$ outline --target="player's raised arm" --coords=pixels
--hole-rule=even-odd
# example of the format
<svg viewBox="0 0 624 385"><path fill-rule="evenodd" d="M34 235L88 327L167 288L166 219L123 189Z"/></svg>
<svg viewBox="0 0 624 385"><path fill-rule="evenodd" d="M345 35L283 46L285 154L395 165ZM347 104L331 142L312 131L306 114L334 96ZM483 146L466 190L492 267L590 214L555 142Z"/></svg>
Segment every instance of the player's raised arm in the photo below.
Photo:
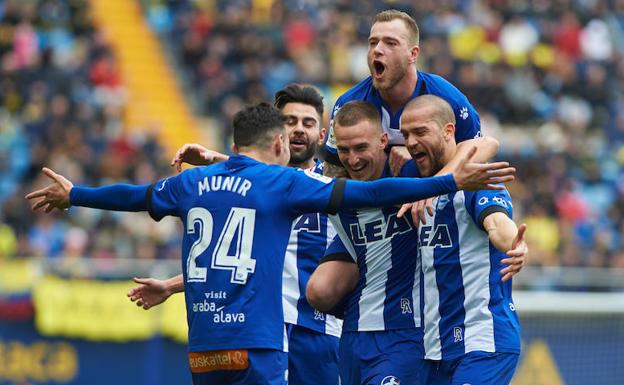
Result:
<svg viewBox="0 0 624 385"><path fill-rule="evenodd" d="M177 151L170 164L173 168L174 166L178 172L181 172L183 163L187 163L193 165L208 165L219 162L226 161L230 156L211 150L210 150L199 144L185 144L180 148Z"/></svg>

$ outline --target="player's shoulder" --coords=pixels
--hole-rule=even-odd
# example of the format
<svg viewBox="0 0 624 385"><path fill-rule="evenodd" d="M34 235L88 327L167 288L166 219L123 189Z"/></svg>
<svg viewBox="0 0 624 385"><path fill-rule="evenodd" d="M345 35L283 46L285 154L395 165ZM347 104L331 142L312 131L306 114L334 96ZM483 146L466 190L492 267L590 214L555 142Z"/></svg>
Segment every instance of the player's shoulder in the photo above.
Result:
<svg viewBox="0 0 624 385"><path fill-rule="evenodd" d="M450 82L441 76L436 74L423 72L419 71L418 74L424 82L427 88L427 93L438 96L446 100L453 106L458 104L467 102L467 97L456 87Z"/></svg>
<svg viewBox="0 0 624 385"><path fill-rule="evenodd" d="M339 107L351 101L356 100L365 100L372 91L373 88L372 77L370 76L365 79L361 81L341 95L338 98L335 104L336 107Z"/></svg>

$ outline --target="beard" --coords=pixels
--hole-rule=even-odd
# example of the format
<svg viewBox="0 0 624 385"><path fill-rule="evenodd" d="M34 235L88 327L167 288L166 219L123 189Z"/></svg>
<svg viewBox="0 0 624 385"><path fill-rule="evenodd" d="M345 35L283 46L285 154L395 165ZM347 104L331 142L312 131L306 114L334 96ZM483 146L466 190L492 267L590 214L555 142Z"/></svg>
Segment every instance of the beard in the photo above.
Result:
<svg viewBox="0 0 624 385"><path fill-rule="evenodd" d="M431 154L427 156L429 156L429 169L422 169L418 167L421 177L428 177L432 176L436 174L445 166L444 159L444 147L443 140L444 139L440 138L437 144L431 148Z"/></svg>
<svg viewBox="0 0 624 385"><path fill-rule="evenodd" d="M317 142L310 143L304 148L300 150L298 149L296 150L291 147L290 150L290 159L289 163L295 165L302 164L314 157L317 152L319 145Z"/></svg>

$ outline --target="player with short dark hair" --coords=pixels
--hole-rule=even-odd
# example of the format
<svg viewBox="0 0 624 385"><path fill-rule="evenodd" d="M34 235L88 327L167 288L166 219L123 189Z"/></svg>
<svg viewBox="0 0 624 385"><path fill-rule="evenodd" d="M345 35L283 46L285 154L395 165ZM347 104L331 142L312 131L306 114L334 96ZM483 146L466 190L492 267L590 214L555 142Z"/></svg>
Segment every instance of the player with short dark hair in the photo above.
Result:
<svg viewBox="0 0 624 385"><path fill-rule="evenodd" d="M310 306L305 298L305 288L309 278L324 254L328 243L333 239L335 232L325 213L305 213L294 220L286 250L283 275L283 304L288 340L288 380L290 385L339 384L338 363L338 343L342 322L333 316L314 309ZM309 85L291 84L276 92L274 105L282 111L289 140L290 158L288 166L304 168L322 174L321 164L314 159L325 134L325 129L321 127L323 108L323 98L316 89ZM174 293L183 291L183 278L179 276L163 281L150 278L140 278L135 281L141 285L129 291L129 297L139 305L148 308L163 302ZM194 159L196 164L209 165L216 160L225 161L228 157L195 144L183 146L174 159L173 164ZM311 360L310 356L319 358Z"/></svg>
<svg viewBox="0 0 624 385"><path fill-rule="evenodd" d="M147 211L156 221L168 215L180 217L184 226L182 263L189 334L189 360L194 384L285 384L287 364L284 342L285 332L281 292L284 257L293 220L302 213L323 211L331 213L341 209L391 205L454 191L460 188L500 188L492 184L512 180L513 169L503 162L488 164L469 163L472 152L464 159L464 164L455 174L425 179L395 178L366 183L327 178L310 172L284 167L289 159L288 139L282 120L276 126L278 110L264 102L244 109L236 114L234 130L244 130L241 135L235 135L233 150L236 154L224 162L205 167L193 168L150 185L114 185L97 188L74 187L70 181L46 168L43 172L54 181L51 185L26 195L33 203L33 210L44 208L46 212L75 205L117 211ZM258 127L251 129L246 123L255 118ZM248 136L256 136L256 142L248 142Z"/></svg>

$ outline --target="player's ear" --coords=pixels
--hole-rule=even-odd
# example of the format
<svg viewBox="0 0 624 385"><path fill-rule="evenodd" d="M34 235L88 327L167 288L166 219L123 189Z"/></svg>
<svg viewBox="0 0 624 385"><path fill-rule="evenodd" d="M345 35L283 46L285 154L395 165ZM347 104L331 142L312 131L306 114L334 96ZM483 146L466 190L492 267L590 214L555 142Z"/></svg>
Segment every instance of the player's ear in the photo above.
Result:
<svg viewBox="0 0 624 385"><path fill-rule="evenodd" d="M445 140L447 140L454 139L455 133L455 126L453 123L449 122L443 128L443 135Z"/></svg>
<svg viewBox="0 0 624 385"><path fill-rule="evenodd" d="M232 143L231 148L233 153L238 154L239 151L237 146L235 145L237 144Z"/></svg>
<svg viewBox="0 0 624 385"><path fill-rule="evenodd" d="M380 140L381 147L385 149L387 147L389 139L388 138L388 134L385 132L384 131L381 135Z"/></svg>
<svg viewBox="0 0 624 385"><path fill-rule="evenodd" d="M418 45L412 45L410 49L410 58L409 63L412 64L416 63L419 53L420 50Z"/></svg>
<svg viewBox="0 0 624 385"><path fill-rule="evenodd" d="M284 138L283 134L279 133L281 134L276 134L273 140L272 147L272 148L274 155L279 158L282 153L284 150Z"/></svg>
<svg viewBox="0 0 624 385"><path fill-rule="evenodd" d="M319 144L323 145L327 131L326 128L322 128L324 127L320 128L319 137Z"/></svg>

